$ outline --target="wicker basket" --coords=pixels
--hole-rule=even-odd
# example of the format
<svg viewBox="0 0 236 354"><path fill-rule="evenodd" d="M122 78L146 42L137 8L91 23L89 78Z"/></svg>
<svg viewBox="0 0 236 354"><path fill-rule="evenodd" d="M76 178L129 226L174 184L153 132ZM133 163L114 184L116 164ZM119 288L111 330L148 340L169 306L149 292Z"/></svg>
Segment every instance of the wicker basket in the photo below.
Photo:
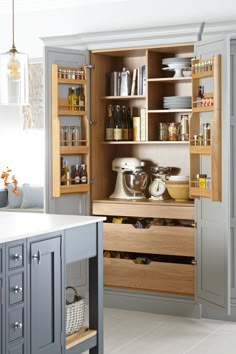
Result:
<svg viewBox="0 0 236 354"><path fill-rule="evenodd" d="M83 325L85 312L85 299L78 295L77 290L73 287L68 286L66 289L71 289L75 292L73 302L69 302L66 298L66 335L68 335L80 330L80 329Z"/></svg>

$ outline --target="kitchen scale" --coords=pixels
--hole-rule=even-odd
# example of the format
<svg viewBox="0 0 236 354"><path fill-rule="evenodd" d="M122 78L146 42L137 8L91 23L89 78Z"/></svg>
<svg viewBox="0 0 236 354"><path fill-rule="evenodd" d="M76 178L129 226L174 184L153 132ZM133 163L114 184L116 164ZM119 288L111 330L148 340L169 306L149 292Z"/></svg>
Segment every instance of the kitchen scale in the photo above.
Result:
<svg viewBox="0 0 236 354"><path fill-rule="evenodd" d="M169 175L171 171L171 167L152 166L151 169L152 175L153 173L154 178L149 186L149 192L151 196L149 199L152 200L162 200L169 199L170 197L166 187L166 177L169 176Z"/></svg>

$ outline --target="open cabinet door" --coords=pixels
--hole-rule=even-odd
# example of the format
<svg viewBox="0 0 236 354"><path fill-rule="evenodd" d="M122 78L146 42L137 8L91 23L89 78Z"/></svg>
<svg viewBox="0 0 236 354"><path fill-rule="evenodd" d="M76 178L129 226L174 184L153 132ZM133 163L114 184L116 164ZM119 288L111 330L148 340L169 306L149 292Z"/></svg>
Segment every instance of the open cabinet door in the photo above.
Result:
<svg viewBox="0 0 236 354"><path fill-rule="evenodd" d="M196 219L197 225L196 238L197 260L197 285L197 298L198 302L215 306L218 309L230 314L230 292L231 288L230 281L230 175L231 171L230 160L230 63L230 42L228 38L224 37L206 42L198 42L196 45L196 58L204 60L211 58L215 55L220 55L221 65L221 123L219 135L219 143L221 143L221 149L219 165L221 176L222 185L221 190L221 201L214 201L210 198L199 197L196 201ZM207 163L206 159L213 158L202 156L200 163L200 168L202 171ZM206 81L205 92L209 91L209 85ZM216 128L211 125L211 131ZM205 85L205 81L199 83Z"/></svg>
<svg viewBox="0 0 236 354"><path fill-rule="evenodd" d="M60 162L60 157L64 154L58 150L60 149L59 134L60 126L70 126L77 125L78 120L72 115L65 110L59 112L59 103L54 103L52 92L58 91L54 96L66 98L67 96L69 87L78 85L74 77L69 80L64 80L61 85L57 84L58 80L53 79L53 66L63 67L68 69L71 68L75 69L90 64L90 56L89 51L76 50L61 48L45 47L45 98L45 130L46 134L45 138L46 144L46 177L45 181L46 213L85 215L89 213L89 193L79 193L70 189L67 194L62 194L55 199L53 190L55 179L55 169L52 160L55 155L55 148L58 152L57 161L57 170L59 170ZM84 89L86 97L86 108L83 117L84 121L89 118L90 100L90 73L87 69L86 90ZM64 152L65 159L69 161L69 165L84 163L82 155L81 162L74 153ZM53 115L58 117L58 137L55 138L56 144L51 137L55 135L53 131L54 121ZM88 143L86 147L89 150L89 129L86 127L86 140ZM85 131L81 125L79 131ZM89 158L86 166L89 168ZM57 109L56 114L52 113ZM58 173L59 178L60 170Z"/></svg>

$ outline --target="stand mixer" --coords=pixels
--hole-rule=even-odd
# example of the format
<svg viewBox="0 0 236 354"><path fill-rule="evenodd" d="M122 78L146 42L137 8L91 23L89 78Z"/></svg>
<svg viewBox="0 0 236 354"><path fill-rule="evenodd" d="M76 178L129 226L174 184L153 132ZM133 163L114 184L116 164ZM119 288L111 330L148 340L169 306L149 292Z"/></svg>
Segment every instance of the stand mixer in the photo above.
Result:
<svg viewBox="0 0 236 354"><path fill-rule="evenodd" d="M148 176L143 170L144 162L136 158L132 158L126 157L128 158L115 158L112 162L112 170L117 172L117 176L116 183L114 191L110 196L110 198L121 199L146 199L145 194L142 192L146 189Z"/></svg>

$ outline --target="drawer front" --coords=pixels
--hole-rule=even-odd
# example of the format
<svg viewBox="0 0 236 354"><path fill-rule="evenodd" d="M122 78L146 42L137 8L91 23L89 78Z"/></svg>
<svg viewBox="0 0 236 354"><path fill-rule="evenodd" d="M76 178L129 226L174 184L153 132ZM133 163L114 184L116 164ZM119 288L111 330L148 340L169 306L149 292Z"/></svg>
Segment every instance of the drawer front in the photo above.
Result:
<svg viewBox="0 0 236 354"><path fill-rule="evenodd" d="M187 264L166 263L158 262L152 262L146 265L142 264L136 264L131 260L108 258L104 258L104 285L110 287L119 287L132 289L147 290L155 291L165 293L169 293L181 295L194 296L194 266Z"/></svg>
<svg viewBox="0 0 236 354"><path fill-rule="evenodd" d="M24 344L22 343L9 349L8 352L10 354L23 354L24 352Z"/></svg>
<svg viewBox="0 0 236 354"><path fill-rule="evenodd" d="M97 237L96 238L97 230L97 224L89 224L84 226L76 227L71 229L65 230L65 253L66 263L77 261L95 256L97 252L97 247L96 243Z"/></svg>
<svg viewBox="0 0 236 354"><path fill-rule="evenodd" d="M9 304L12 305L23 301L24 299L24 285L23 280L24 272L17 274L9 277Z"/></svg>
<svg viewBox="0 0 236 354"><path fill-rule="evenodd" d="M8 252L9 257L8 262L9 270L15 269L23 266L24 264L24 246L22 243L21 245L13 246L14 247L9 247L9 254Z"/></svg>
<svg viewBox="0 0 236 354"><path fill-rule="evenodd" d="M127 252L150 253L168 255L174 255L194 257L195 253L194 246L194 228L174 226L173 227L163 226L152 226L147 229L139 229L129 224L120 224L104 223L104 250L110 250Z"/></svg>
<svg viewBox="0 0 236 354"><path fill-rule="evenodd" d="M10 311L9 316L9 342L11 342L17 339L23 338L23 330L24 326L23 319L23 314L24 310L22 309L16 309L18 310Z"/></svg>

